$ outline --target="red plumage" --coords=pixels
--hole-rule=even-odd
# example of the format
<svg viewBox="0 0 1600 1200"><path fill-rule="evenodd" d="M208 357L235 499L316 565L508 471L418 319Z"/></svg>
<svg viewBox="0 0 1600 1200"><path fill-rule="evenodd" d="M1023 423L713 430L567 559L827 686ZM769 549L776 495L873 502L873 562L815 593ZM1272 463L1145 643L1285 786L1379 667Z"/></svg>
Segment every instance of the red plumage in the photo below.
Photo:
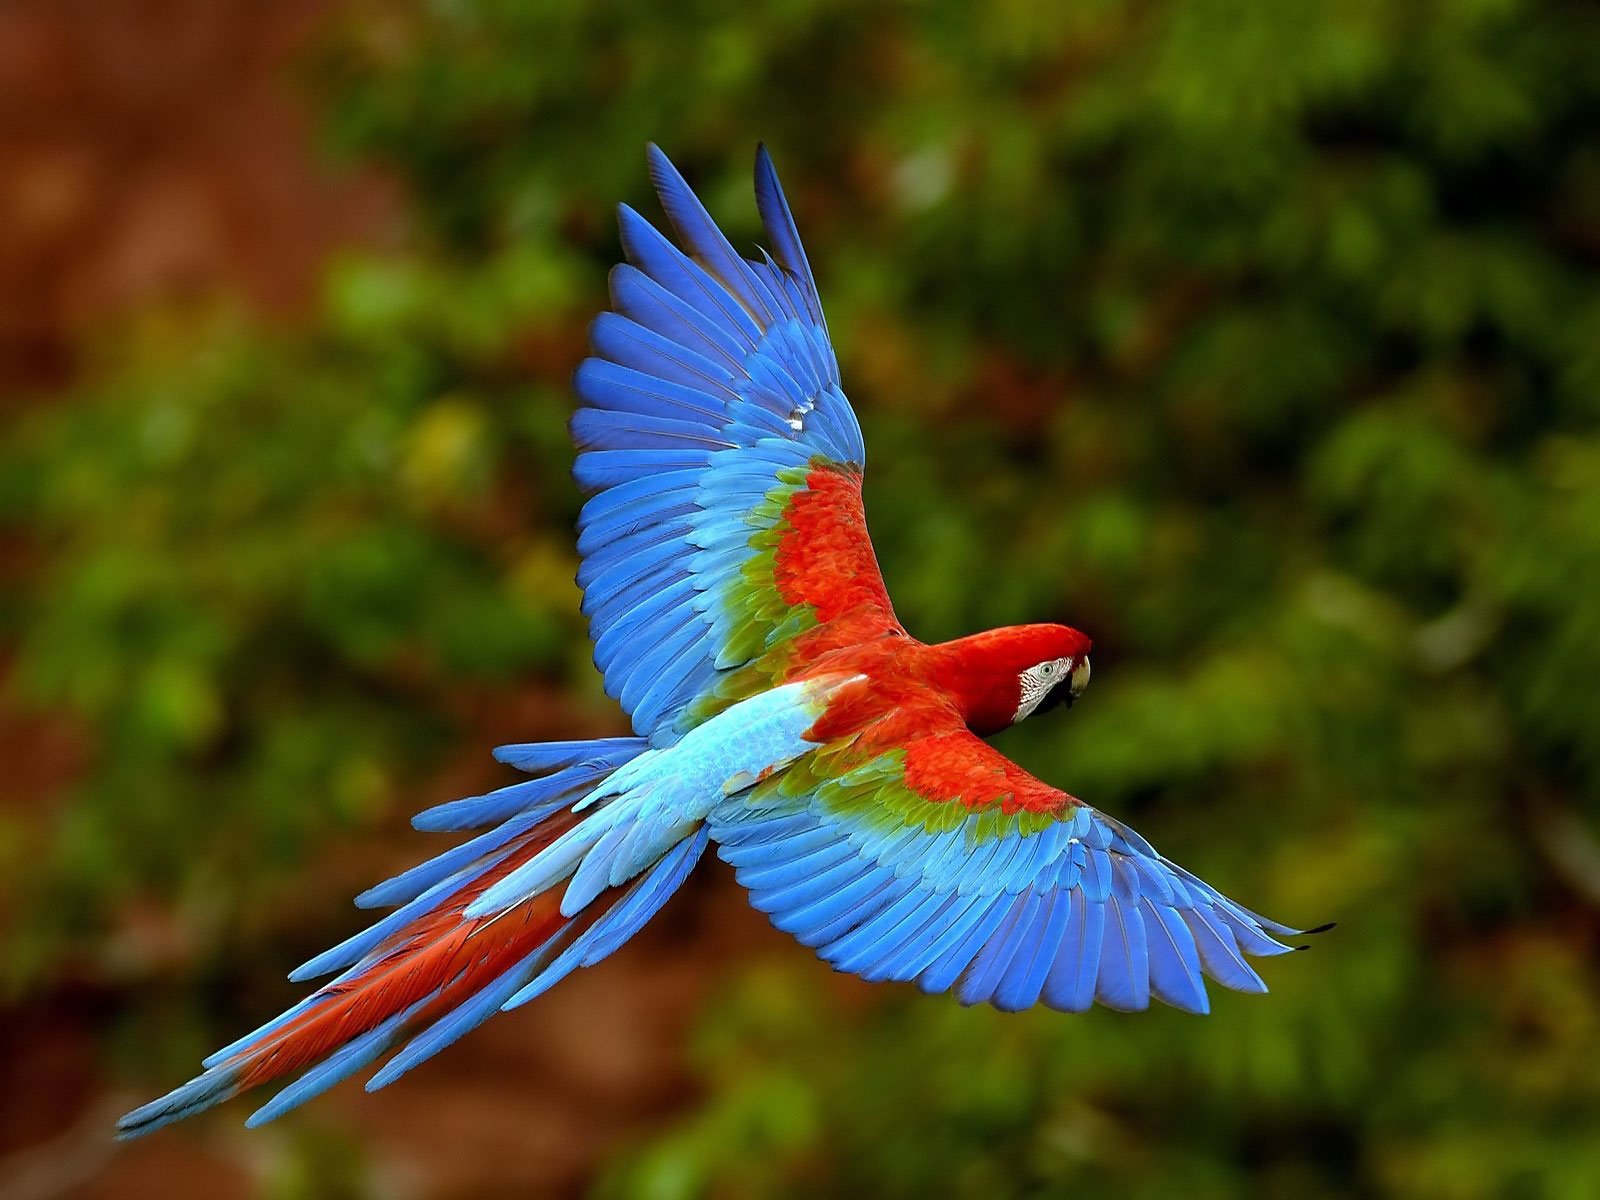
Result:
<svg viewBox="0 0 1600 1200"><path fill-rule="evenodd" d="M452 1010L553 936L570 920L559 912L564 888L542 893L499 915L463 921L462 912L472 901L578 822L573 813L561 812L530 831L500 863L450 897L443 905L406 926L375 952L375 960L355 977L319 989L316 1002L304 1014L239 1052L228 1064L243 1067L238 1090L245 1090L306 1067L432 994L433 998L409 1018L407 1025L419 1028ZM604 895L575 921L581 929L605 912L613 896Z"/></svg>
<svg viewBox="0 0 1600 1200"><path fill-rule="evenodd" d="M1087 656L1091 642L1082 632L1060 625L1024 625L993 630L943 644L927 645L900 631L823 655L814 664L794 672L794 679L843 671L862 676L860 682L841 689L806 736L821 743L851 743L850 758L864 763L879 754L904 749L906 784L930 800L986 804L1000 796L1003 811L1053 812L1077 800L1038 780L978 738L1011 725L1020 703L1021 672L1044 661Z"/></svg>
<svg viewBox="0 0 1600 1200"><path fill-rule="evenodd" d="M806 488L794 492L782 516L786 531L775 552L774 581L784 602L792 607L808 604L814 608L819 622L826 624L853 610L875 614L885 631L899 628L868 534L863 505L861 475L855 470L834 464L814 467L806 477Z"/></svg>
<svg viewBox="0 0 1600 1200"><path fill-rule="evenodd" d="M783 602L791 608L810 607L818 623L787 646L786 681L844 670L869 676L871 689L852 689L836 698L824 726L836 737L872 722L885 732L885 740L919 734L928 708L952 704L966 727L983 736L1010 726L1019 708L1021 672L1050 659L1082 659L1092 646L1089 638L1075 629L1050 623L1006 627L931 647L909 636L896 618L873 549L864 513L861 472L851 466L828 463L816 465L789 499L776 526L782 532L774 554L773 582ZM903 719L883 723L897 710Z"/></svg>

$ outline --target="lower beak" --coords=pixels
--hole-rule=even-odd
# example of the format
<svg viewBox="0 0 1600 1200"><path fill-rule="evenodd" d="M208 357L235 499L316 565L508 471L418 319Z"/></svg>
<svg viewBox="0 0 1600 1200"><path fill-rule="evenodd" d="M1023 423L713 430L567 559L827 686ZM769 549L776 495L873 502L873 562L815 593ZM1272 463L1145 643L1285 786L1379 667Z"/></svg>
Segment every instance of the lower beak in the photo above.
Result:
<svg viewBox="0 0 1600 1200"><path fill-rule="evenodd" d="M1071 708L1077 697L1072 692L1069 686L1061 685L1048 694L1038 710L1040 712L1047 712L1060 707Z"/></svg>

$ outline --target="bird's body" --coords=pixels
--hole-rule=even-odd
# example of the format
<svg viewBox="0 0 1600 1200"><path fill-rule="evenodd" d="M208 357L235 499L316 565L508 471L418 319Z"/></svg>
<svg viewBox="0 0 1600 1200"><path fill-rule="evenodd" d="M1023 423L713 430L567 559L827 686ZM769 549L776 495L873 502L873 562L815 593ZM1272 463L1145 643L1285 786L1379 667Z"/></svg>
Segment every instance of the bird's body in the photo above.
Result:
<svg viewBox="0 0 1600 1200"><path fill-rule="evenodd" d="M204 1075L122 1119L123 1136L143 1134L269 1080L310 1068L251 1120L271 1119L410 1040L367 1084L385 1084L500 1010L515 1007L615 950L659 909L713 843L763 912L838 969L1005 1008L1146 1008L1152 996L1193 1012L1208 1008L1202 975L1244 992L1266 990L1244 956L1281 953L1291 929L1246 911L1158 853L1127 827L1025 772L981 739L1044 708L1076 699L1087 681L1089 638L1063 625L1022 625L932 646L911 637L895 618L867 535L861 489L865 447L840 383L813 278L769 159L758 155L755 190L773 254L751 262L736 255L667 159L652 147L650 167L682 252L626 206L620 217L627 262L612 274L613 309L592 327L593 354L577 371L576 480L591 495L580 519L580 583L605 686L630 714L636 736L501 747L495 755L535 778L420 813L418 829L484 832L358 897L360 906L393 908L380 922L299 968L294 979L335 976L294 1009L207 1060Z"/></svg>

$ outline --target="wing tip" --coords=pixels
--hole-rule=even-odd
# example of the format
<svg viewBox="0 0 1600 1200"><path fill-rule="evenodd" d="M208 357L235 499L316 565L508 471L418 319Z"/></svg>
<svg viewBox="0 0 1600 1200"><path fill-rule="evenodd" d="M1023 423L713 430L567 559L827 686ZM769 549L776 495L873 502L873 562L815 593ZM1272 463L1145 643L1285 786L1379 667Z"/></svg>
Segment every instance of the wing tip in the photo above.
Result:
<svg viewBox="0 0 1600 1200"><path fill-rule="evenodd" d="M692 195L686 180L673 162L655 141L651 141L646 144L647 169L656 192L665 199L672 192L687 192Z"/></svg>

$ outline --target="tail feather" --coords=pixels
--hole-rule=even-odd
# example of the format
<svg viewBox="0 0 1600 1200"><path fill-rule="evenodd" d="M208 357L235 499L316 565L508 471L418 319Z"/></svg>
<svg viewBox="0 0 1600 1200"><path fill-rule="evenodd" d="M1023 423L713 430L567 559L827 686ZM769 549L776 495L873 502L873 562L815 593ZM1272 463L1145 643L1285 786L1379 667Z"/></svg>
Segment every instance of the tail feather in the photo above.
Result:
<svg viewBox="0 0 1600 1200"><path fill-rule="evenodd" d="M402 1051L393 1058L366 1083L366 1090L374 1091L389 1084L417 1065L441 1051L500 1011L503 1004L549 961L551 948L548 944L538 948L468 1000L414 1036Z"/></svg>
<svg viewBox="0 0 1600 1200"><path fill-rule="evenodd" d="M499 1011L508 1011L547 991L574 969L591 966L608 956L648 922L685 879L703 853L710 839L705 827L678 844L652 868L625 889L612 889L616 902L586 909L584 915L595 914L595 920L559 949L552 942L503 975L467 1003L453 1010L411 1041L409 1045L369 1081L367 1090L377 1090L449 1045Z"/></svg>
<svg viewBox="0 0 1600 1200"><path fill-rule="evenodd" d="M533 782L429 811L441 815L436 827L465 828L499 818L503 824L374 890L363 897L400 906L367 930L311 960L294 977L341 973L284 1014L206 1060L203 1074L167 1095L128 1114L118 1124L119 1138L138 1137L262 1084L305 1070L299 1079L251 1116L250 1126L271 1120L364 1068L412 1034L412 1041L367 1084L372 1089L390 1082L501 1010L524 1003L576 969L600 961L642 927L682 882L708 843L704 828L693 828L636 876L600 890L580 911L562 913L568 885L564 879L489 912L474 903L605 807L576 811L573 807L619 766L646 749L641 739L610 739L600 742L508 747L501 756L529 768L555 772Z"/></svg>
<svg viewBox="0 0 1600 1200"><path fill-rule="evenodd" d="M483 795L451 801L420 812L412 820L413 828L429 832L456 832L493 825L516 816L526 817L557 811L571 794L585 792L619 765L614 753L568 765L546 776L512 785ZM516 765L529 761L525 755ZM525 771L538 768L521 766ZM641 739L627 739L638 744Z"/></svg>
<svg viewBox="0 0 1600 1200"><path fill-rule="evenodd" d="M575 969L593 965L608 955L640 929L678 888L699 859L709 840L709 831L703 825L662 857L653 868L639 877L621 893L619 901L600 910L601 915L565 948L555 960L502 1005L503 1010L513 1009L540 995ZM601 895L618 894L619 888L611 888ZM597 911L592 906L584 912Z"/></svg>
<svg viewBox="0 0 1600 1200"><path fill-rule="evenodd" d="M460 908L487 885L492 874L467 885L460 898L417 922L391 945L380 949L374 961L347 980L326 985L319 993L321 1002L245 1053L241 1089L255 1086L308 1065L417 1001L459 1002L483 984L485 969L502 968L560 933L569 921L559 913L559 897L544 893L493 919L462 921Z"/></svg>
<svg viewBox="0 0 1600 1200"><path fill-rule="evenodd" d="M492 753L496 760L524 771L541 771L583 763L602 764L609 768L614 768L638 755L648 744L644 738L626 736L582 741L567 741L509 744L495 748Z"/></svg>
<svg viewBox="0 0 1600 1200"><path fill-rule="evenodd" d="M383 1053L393 1042L400 1030L417 1006L413 1006L388 1018L373 1029L357 1037L304 1074L267 1104L256 1110L245 1122L247 1128L255 1128L310 1100L368 1065Z"/></svg>

